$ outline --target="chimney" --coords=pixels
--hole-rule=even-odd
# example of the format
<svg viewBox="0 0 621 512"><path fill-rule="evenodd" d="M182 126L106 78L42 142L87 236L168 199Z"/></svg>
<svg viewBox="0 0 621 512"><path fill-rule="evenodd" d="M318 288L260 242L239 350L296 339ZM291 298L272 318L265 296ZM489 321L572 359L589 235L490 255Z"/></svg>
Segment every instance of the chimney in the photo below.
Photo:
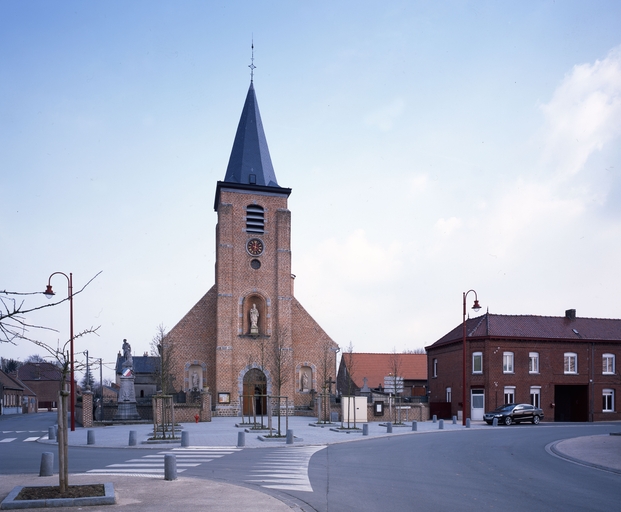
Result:
<svg viewBox="0 0 621 512"><path fill-rule="evenodd" d="M576 310L574 309L569 309L565 311L565 317L570 320L575 320L576 318Z"/></svg>

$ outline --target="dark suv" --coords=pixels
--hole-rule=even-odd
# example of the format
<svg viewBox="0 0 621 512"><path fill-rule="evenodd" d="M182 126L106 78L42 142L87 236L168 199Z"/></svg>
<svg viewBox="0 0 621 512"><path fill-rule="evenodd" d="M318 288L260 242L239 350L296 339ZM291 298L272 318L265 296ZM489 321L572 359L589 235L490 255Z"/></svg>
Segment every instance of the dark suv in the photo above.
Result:
<svg viewBox="0 0 621 512"><path fill-rule="evenodd" d="M532 405L528 404L506 404L495 409L494 411L485 413L484 420L491 425L494 418L497 418L499 423L503 423L507 425L524 421L529 421L534 424L538 424L543 419L544 415L543 410Z"/></svg>

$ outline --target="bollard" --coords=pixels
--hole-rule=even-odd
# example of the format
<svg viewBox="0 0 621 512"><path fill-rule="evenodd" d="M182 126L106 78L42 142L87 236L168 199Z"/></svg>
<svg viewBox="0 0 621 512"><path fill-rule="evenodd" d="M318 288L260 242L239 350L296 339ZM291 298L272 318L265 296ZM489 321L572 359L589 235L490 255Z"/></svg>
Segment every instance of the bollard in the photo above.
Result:
<svg viewBox="0 0 621 512"><path fill-rule="evenodd" d="M467 418L466 421L466 428L470 428L471 427L471 423L470 418Z"/></svg>
<svg viewBox="0 0 621 512"><path fill-rule="evenodd" d="M95 445L95 431L93 430L88 430L87 433L87 444L90 445Z"/></svg>
<svg viewBox="0 0 621 512"><path fill-rule="evenodd" d="M388 422L386 425L387 429L387 433L392 433L392 430L393 426L391 422Z"/></svg>
<svg viewBox="0 0 621 512"><path fill-rule="evenodd" d="M136 446L137 444L137 431L133 430L130 430L129 433L129 446Z"/></svg>
<svg viewBox="0 0 621 512"><path fill-rule="evenodd" d="M176 456L172 454L166 454L164 458L164 467L165 471L164 476L165 480L169 481L176 480L177 478Z"/></svg>
<svg viewBox="0 0 621 512"><path fill-rule="evenodd" d="M181 447L182 447L186 448L190 446L190 442L189 433L188 431L182 431L181 434Z"/></svg>
<svg viewBox="0 0 621 512"><path fill-rule="evenodd" d="M239 430L238 435L237 447L245 447L245 433L244 431L240 431Z"/></svg>
<svg viewBox="0 0 621 512"><path fill-rule="evenodd" d="M51 452L43 452L42 455L40 468L40 472L39 477L47 476L53 476L53 468L54 454Z"/></svg>
<svg viewBox="0 0 621 512"><path fill-rule="evenodd" d="M292 429L288 429L286 432L286 444L293 444L294 440L293 430Z"/></svg>
<svg viewBox="0 0 621 512"><path fill-rule="evenodd" d="M453 416L452 419L452 421L453 425L457 424L457 416Z"/></svg>
<svg viewBox="0 0 621 512"><path fill-rule="evenodd" d="M367 423L364 423L363 426L363 430L362 435L364 436L368 436L368 429L369 427Z"/></svg>
<svg viewBox="0 0 621 512"><path fill-rule="evenodd" d="M439 428L440 430L444 429L444 421L445 420L441 419L439 421Z"/></svg>
<svg viewBox="0 0 621 512"><path fill-rule="evenodd" d="M432 420L433 423L436 423L437 421L437 415L433 415Z"/></svg>
<svg viewBox="0 0 621 512"><path fill-rule="evenodd" d="M58 424L54 425L55 433L55 438L58 439L58 425L56 425Z"/></svg>
<svg viewBox="0 0 621 512"><path fill-rule="evenodd" d="M54 426L50 426L49 428L48 426L48 439L51 441L56 441L56 431Z"/></svg>
<svg viewBox="0 0 621 512"><path fill-rule="evenodd" d="M417 431L417 421L415 420L413 420L412 425L412 431Z"/></svg>
<svg viewBox="0 0 621 512"><path fill-rule="evenodd" d="M496 418L493 418L493 421L492 426L497 427L498 425L498 418L494 417Z"/></svg>

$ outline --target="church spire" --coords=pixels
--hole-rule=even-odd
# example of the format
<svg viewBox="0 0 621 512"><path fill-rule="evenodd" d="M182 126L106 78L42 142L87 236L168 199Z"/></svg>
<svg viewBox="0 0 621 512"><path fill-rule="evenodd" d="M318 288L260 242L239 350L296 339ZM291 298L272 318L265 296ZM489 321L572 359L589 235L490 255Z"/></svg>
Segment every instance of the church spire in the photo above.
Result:
<svg viewBox="0 0 621 512"><path fill-rule="evenodd" d="M251 82L242 112L230 157L224 181L226 183L236 183L242 185L255 185L273 187L279 187L274 171L262 123L253 83Z"/></svg>

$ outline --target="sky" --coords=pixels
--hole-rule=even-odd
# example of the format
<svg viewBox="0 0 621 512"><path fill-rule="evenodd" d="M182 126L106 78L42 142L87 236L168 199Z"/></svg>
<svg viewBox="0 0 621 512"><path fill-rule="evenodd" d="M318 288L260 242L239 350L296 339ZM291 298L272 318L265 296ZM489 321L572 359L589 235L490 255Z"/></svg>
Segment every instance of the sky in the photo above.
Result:
<svg viewBox="0 0 621 512"><path fill-rule="evenodd" d="M113 377L113 364L125 338L137 356L147 352L160 324L169 331L214 284L216 214L213 208L216 182L223 179L250 79L251 43L254 47L254 85L279 186L292 188L292 272L296 275L294 295L343 350L351 344L355 352L398 352L428 346L462 322L462 293L475 289L483 313L558 316L572 308L582 317L621 318L621 3L617 1L398 1L263 1L4 1L0 2L0 216L1 224L0 291L43 292L52 272L73 273L74 293L97 276L74 300L75 332L99 326L97 333L76 340L76 359L102 358L104 377ZM69 309L67 303L28 315L27 321L56 330L32 330L27 334L54 347L68 339ZM16 345L0 344L0 356L22 359L43 350L25 340ZM57 274L51 280L58 297L67 296L67 279ZM26 308L47 302L39 294L25 297Z"/></svg>

